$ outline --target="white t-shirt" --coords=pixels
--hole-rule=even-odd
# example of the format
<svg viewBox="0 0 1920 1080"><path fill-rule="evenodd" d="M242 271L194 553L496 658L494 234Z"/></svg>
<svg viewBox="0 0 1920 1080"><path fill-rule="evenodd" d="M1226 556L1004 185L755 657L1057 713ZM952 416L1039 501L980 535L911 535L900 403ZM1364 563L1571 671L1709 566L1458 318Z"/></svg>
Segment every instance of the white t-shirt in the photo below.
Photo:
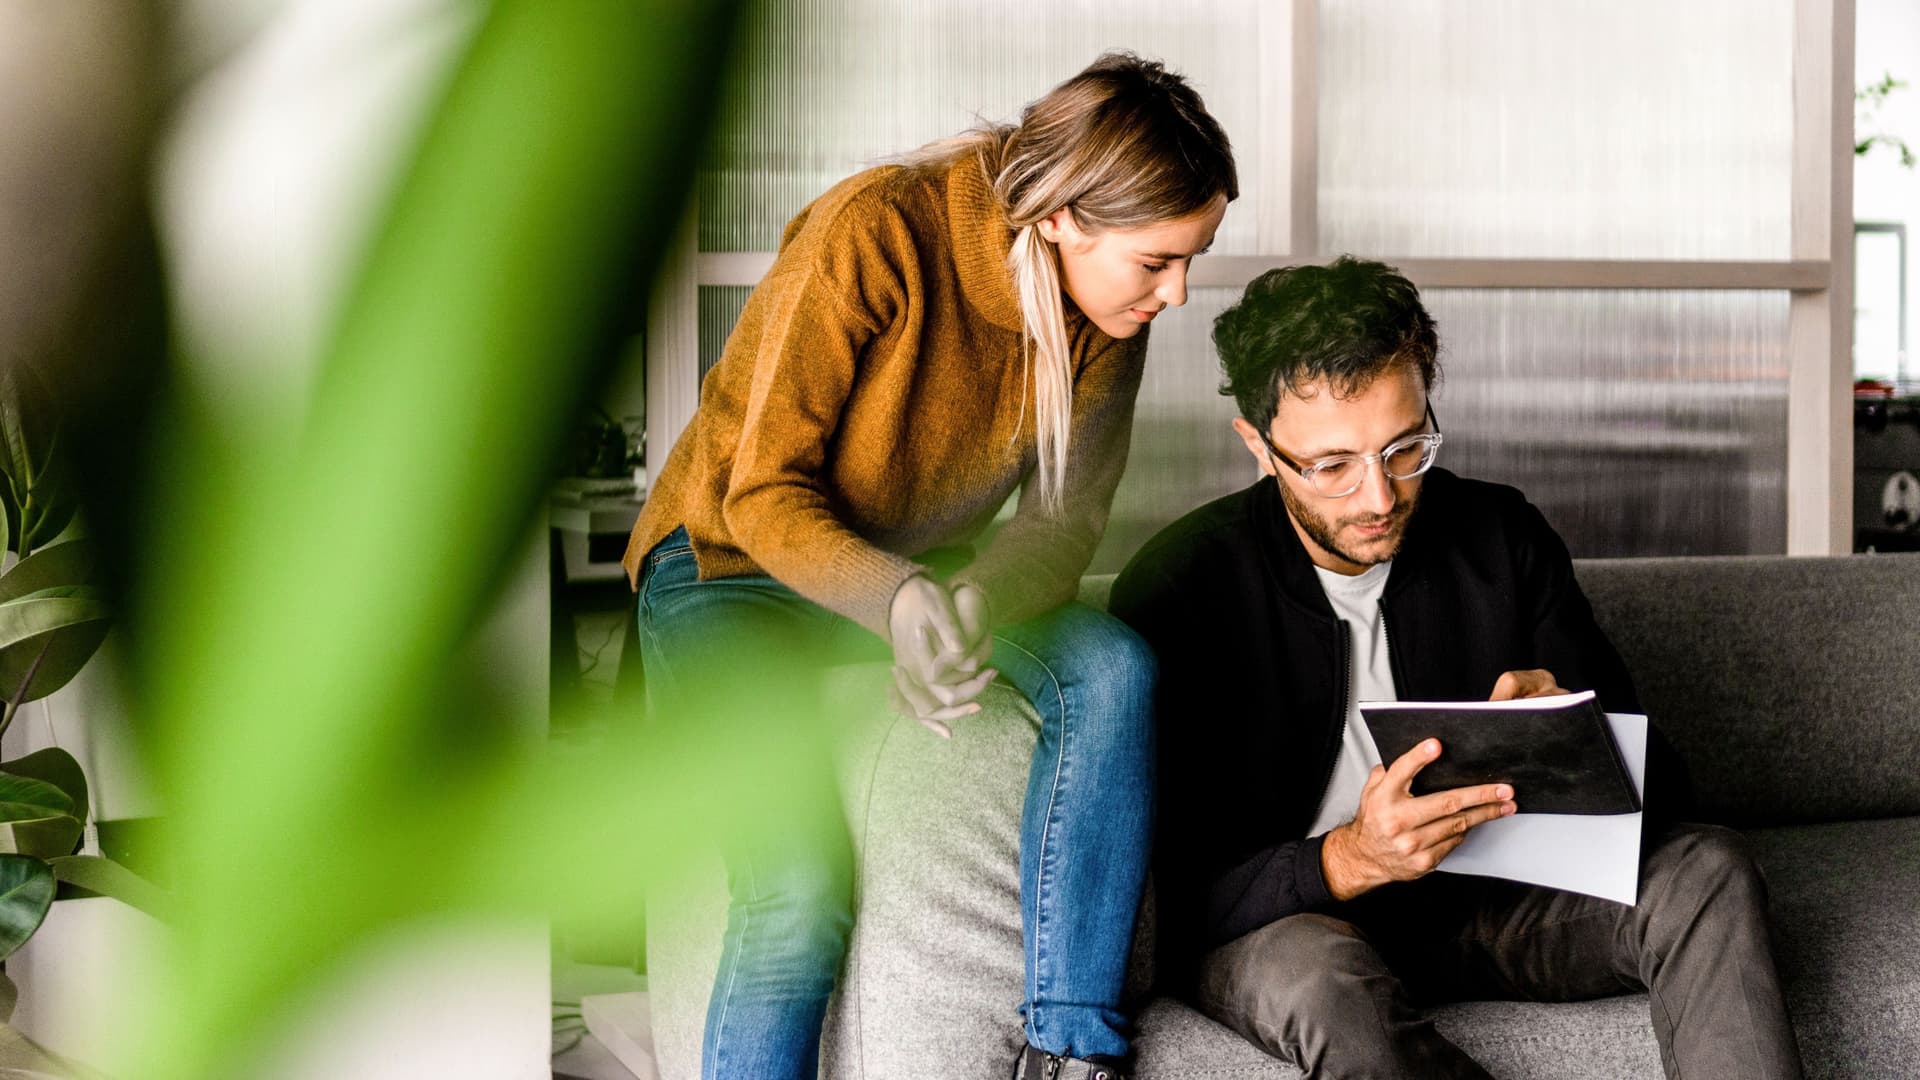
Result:
<svg viewBox="0 0 1920 1080"><path fill-rule="evenodd" d="M1331 777L1308 836L1317 836L1353 819L1371 767L1380 763L1379 753L1361 721L1357 702L1397 700L1390 667L1387 636L1380 601L1390 573L1391 562L1376 565L1353 577L1314 567L1315 571L1338 619L1348 628L1352 642L1352 677L1349 681L1346 722L1338 756Z"/></svg>

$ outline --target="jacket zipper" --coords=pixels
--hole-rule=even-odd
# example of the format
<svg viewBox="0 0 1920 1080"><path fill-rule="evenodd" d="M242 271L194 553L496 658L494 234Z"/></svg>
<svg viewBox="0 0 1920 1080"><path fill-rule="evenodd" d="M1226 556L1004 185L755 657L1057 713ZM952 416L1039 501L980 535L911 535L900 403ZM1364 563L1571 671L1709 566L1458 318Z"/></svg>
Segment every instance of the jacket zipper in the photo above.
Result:
<svg viewBox="0 0 1920 1080"><path fill-rule="evenodd" d="M1377 614L1379 619L1382 637L1388 656L1390 677L1393 677L1393 652L1384 605L1384 599L1376 601ZM1398 689L1396 684L1396 694Z"/></svg>
<svg viewBox="0 0 1920 1080"><path fill-rule="evenodd" d="M1352 696L1352 651L1351 632L1344 621L1336 618L1335 622L1339 630L1339 636L1343 675L1342 692L1338 699L1335 730L1339 735L1340 742L1344 743L1344 728L1348 719L1348 704ZM1328 760L1316 806L1324 802L1339 758L1340 748L1338 742Z"/></svg>

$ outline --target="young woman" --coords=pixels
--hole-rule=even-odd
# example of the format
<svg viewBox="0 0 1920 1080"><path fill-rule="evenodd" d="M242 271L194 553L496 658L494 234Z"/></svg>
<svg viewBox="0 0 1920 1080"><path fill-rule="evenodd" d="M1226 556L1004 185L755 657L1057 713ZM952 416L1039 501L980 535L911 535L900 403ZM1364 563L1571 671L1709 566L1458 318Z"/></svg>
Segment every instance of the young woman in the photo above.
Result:
<svg viewBox="0 0 1920 1080"><path fill-rule="evenodd" d="M806 708L814 666L877 645L894 658L893 706L944 736L996 676L1027 697L1042 719L1022 820L1020 865L1026 961L1024 1076L1120 1076L1130 1052L1119 999L1148 858L1152 789L1152 654L1117 619L1073 602L1124 466L1149 323L1166 306L1184 304L1189 263L1209 245L1238 184L1228 139L1186 82L1157 63L1110 53L1024 110L1020 125L975 131L843 181L790 222L774 266L752 295L632 534L625 564L640 594L641 651L654 712L753 729L807 777L779 807L751 815L726 846L732 904L703 1047L706 1080L814 1080L822 1020L851 929L849 844L825 751ZM977 555L968 546L1017 487L1018 509Z"/></svg>

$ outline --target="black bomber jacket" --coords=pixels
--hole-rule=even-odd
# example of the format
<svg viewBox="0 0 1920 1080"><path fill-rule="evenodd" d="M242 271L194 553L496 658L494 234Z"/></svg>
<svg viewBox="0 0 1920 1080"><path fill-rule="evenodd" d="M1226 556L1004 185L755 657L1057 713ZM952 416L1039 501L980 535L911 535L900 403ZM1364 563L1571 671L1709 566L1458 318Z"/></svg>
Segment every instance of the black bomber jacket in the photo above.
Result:
<svg viewBox="0 0 1920 1080"><path fill-rule="evenodd" d="M1332 904L1320 866L1321 838L1305 838L1334 768L1346 718L1352 639L1333 613L1271 477L1251 487L1201 506L1158 534L1131 560L1113 585L1109 608L1144 637L1161 660L1157 705L1160 774L1154 874L1163 972L1174 979L1203 952L1285 916ZM1640 712L1632 680L1575 580L1566 545L1516 489L1460 478L1438 467L1430 471L1381 598L1395 687L1400 700L1485 700L1502 672L1544 667L1569 691L1593 689L1607 711ZM1685 769L1656 729L1650 733L1645 802L1650 821L1682 817L1688 796Z"/></svg>

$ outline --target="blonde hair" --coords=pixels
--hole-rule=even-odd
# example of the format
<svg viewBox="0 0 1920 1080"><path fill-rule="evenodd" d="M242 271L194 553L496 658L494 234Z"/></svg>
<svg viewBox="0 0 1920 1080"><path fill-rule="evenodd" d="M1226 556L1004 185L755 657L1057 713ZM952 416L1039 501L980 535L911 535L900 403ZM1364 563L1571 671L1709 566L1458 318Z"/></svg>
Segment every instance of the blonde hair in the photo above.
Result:
<svg viewBox="0 0 1920 1080"><path fill-rule="evenodd" d="M986 126L924 147L904 159L908 164L927 167L948 166L968 156L978 157L1014 237L1007 259L1022 316L1022 356L1031 373L1035 411L1039 496L1049 513L1061 511L1072 407L1073 373L1063 298L1064 289L1056 246L1042 236L1037 224L1064 207L1084 232L1141 227L1191 216L1221 197L1238 198L1237 176L1228 138L1186 81L1160 64L1125 52L1110 52L1024 109L1019 125Z"/></svg>

